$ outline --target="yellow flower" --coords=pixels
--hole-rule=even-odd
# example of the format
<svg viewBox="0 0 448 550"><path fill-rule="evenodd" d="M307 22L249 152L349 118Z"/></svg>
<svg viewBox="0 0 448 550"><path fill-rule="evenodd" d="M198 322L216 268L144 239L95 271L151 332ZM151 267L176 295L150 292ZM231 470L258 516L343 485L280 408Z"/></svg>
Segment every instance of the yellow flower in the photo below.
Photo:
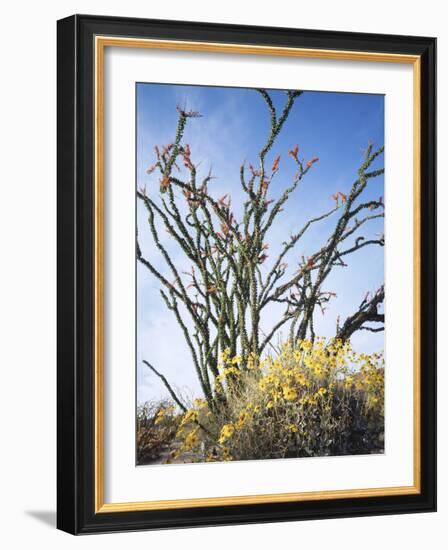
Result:
<svg viewBox="0 0 448 550"><path fill-rule="evenodd" d="M227 348L221 353L220 358L220 360L224 363L226 363L228 361L230 354L230 350L231 349Z"/></svg>
<svg viewBox="0 0 448 550"><path fill-rule="evenodd" d="M237 429L242 429L249 418L249 414L246 411L242 411L239 415L238 420L236 424Z"/></svg>
<svg viewBox="0 0 448 550"><path fill-rule="evenodd" d="M271 394L275 402L277 402L280 398L281 400L282 395L281 391L276 391Z"/></svg>
<svg viewBox="0 0 448 550"><path fill-rule="evenodd" d="M197 429L188 434L185 439L185 449L189 449L196 446L199 442L199 438L197 435Z"/></svg>
<svg viewBox="0 0 448 550"><path fill-rule="evenodd" d="M224 447L222 451L222 457L224 461L228 461L232 460L232 455L231 457L230 450L226 447Z"/></svg>
<svg viewBox="0 0 448 550"><path fill-rule="evenodd" d="M231 424L225 424L222 428L220 433L219 442L221 444L232 436L235 430L235 427Z"/></svg>
<svg viewBox="0 0 448 550"><path fill-rule="evenodd" d="M165 418L165 414L166 414L164 409L161 409L156 416L154 423L156 425L160 424L163 420Z"/></svg>
<svg viewBox="0 0 448 550"><path fill-rule="evenodd" d="M312 345L311 341L307 340L302 340L300 343L300 349L306 352L308 352L312 349Z"/></svg>
<svg viewBox="0 0 448 550"><path fill-rule="evenodd" d="M194 422L198 420L198 411L197 411L193 409L189 409L184 415L181 422L181 426L183 426L186 424L191 421Z"/></svg>
<svg viewBox="0 0 448 550"><path fill-rule="evenodd" d="M292 387L288 386L285 386L281 389L283 389L283 395L286 400L291 401L295 400L297 397L297 393Z"/></svg>
<svg viewBox="0 0 448 550"><path fill-rule="evenodd" d="M193 404L195 408L200 409L204 408L207 404L206 400L204 399L198 398L193 401Z"/></svg>
<svg viewBox="0 0 448 550"><path fill-rule="evenodd" d="M266 408L269 409L270 409L274 407L274 402L271 400L267 403Z"/></svg>
<svg viewBox="0 0 448 550"><path fill-rule="evenodd" d="M297 433L298 429L296 425L292 424L290 424L288 429L293 433Z"/></svg>
<svg viewBox="0 0 448 550"><path fill-rule="evenodd" d="M252 352L250 352L250 353L247 360L247 367L249 370L253 370L255 368L257 361L257 355Z"/></svg>
<svg viewBox="0 0 448 550"><path fill-rule="evenodd" d="M317 391L317 395L321 397L322 397L327 393L327 389L323 387L322 387Z"/></svg>
<svg viewBox="0 0 448 550"><path fill-rule="evenodd" d="M229 375L240 376L240 371L236 368L232 366L233 367L228 367L224 369L224 375L227 376Z"/></svg>
<svg viewBox="0 0 448 550"><path fill-rule="evenodd" d="M282 364L278 358L276 359L275 359L271 367L275 370L281 370L282 368Z"/></svg>

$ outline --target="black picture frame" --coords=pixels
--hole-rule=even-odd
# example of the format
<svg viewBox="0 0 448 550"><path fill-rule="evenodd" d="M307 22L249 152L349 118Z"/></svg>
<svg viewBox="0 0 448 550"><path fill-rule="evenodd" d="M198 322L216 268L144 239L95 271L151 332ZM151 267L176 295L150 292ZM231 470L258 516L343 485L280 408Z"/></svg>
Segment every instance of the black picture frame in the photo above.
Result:
<svg viewBox="0 0 448 550"><path fill-rule="evenodd" d="M57 21L58 152L57 156L58 198L58 290L57 294L58 336L57 410L58 426L57 490L58 494L57 527L71 534L299 520L436 511L436 101L436 42L434 38L264 27L78 15ZM95 264L94 228L95 220L94 195L95 134L94 121L94 39L96 35L254 45L415 55L421 59L421 219L420 327L422 364L420 372L421 402L420 430L421 454L420 494L380 496L318 500L154 510L119 511L95 513L95 444L94 331L95 299L94 292Z"/></svg>

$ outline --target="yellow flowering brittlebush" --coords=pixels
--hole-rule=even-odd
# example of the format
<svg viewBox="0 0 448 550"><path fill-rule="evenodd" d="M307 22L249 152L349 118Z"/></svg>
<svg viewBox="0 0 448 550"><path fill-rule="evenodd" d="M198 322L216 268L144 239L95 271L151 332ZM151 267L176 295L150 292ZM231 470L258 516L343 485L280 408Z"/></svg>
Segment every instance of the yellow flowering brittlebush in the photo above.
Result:
<svg viewBox="0 0 448 550"><path fill-rule="evenodd" d="M210 410L205 400L195 400L192 406L182 417L176 437L178 448L175 455L179 460L192 461L217 461L377 453L383 452L384 438L384 361L381 353L357 354L348 341L318 338L313 342L304 339L293 346L289 341L280 346L277 353L260 359L251 354L245 360L239 355L232 357L229 350L224 350L220 356L219 373L215 379L214 392L221 396L222 404L217 410Z"/></svg>

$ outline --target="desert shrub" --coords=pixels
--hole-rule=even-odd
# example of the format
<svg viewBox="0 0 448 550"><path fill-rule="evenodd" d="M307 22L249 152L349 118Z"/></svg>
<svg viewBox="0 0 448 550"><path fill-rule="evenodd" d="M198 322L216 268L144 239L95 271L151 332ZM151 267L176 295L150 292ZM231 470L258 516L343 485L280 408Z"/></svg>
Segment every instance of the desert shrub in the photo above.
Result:
<svg viewBox="0 0 448 550"><path fill-rule="evenodd" d="M141 465L153 462L158 461L169 448L172 443L177 431L179 422L179 417L176 413L176 407L170 402L166 400L159 402L147 402L137 407L137 464Z"/></svg>
<svg viewBox="0 0 448 550"><path fill-rule="evenodd" d="M364 454L382 452L384 447L384 365L382 353L358 354L351 347L350 343L339 339L327 340L319 337L314 343L303 339L295 346L288 343L282 345L276 353L260 360L252 354L243 366L241 356L231 357L228 349L221 354L220 373L215 382L214 392L221 397L221 405L212 411L205 400L197 399L181 418L176 436L177 445L171 456L176 460L211 461Z"/></svg>

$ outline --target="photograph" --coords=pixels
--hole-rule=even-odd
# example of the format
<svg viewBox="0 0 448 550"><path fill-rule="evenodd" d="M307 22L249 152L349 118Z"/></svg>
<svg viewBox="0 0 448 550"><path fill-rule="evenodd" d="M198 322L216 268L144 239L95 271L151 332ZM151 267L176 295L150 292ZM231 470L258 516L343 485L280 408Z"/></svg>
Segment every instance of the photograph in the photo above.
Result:
<svg viewBox="0 0 448 550"><path fill-rule="evenodd" d="M274 25L272 9L265 24L70 14L57 22L57 276L57 529L73 534L103 533L323 519L436 511L436 37L394 32L378 23L368 32L355 31L341 28L321 30L297 20L292 27Z"/></svg>
<svg viewBox="0 0 448 550"><path fill-rule="evenodd" d="M385 374L386 370L384 329L387 322L385 278L385 160L384 95L323 90L291 90L135 82L135 181L121 183L136 187L135 212L136 234L136 364L128 367L136 369L136 425L135 453L137 466L280 459L301 459L333 456L384 454L385 448Z"/></svg>

